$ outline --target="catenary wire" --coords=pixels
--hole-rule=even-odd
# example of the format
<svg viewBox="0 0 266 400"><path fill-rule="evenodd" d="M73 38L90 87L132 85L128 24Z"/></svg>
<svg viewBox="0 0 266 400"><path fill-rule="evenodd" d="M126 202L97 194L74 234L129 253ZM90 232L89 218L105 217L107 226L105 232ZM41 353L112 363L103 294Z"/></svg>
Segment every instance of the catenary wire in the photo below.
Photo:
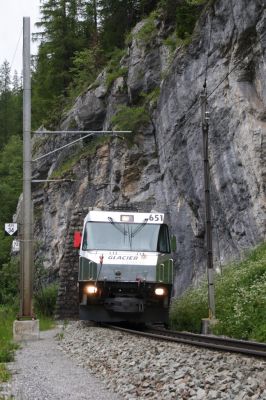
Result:
<svg viewBox="0 0 266 400"><path fill-rule="evenodd" d="M18 39L14 53L12 59L10 66L10 69L12 69L13 64L17 53L19 44L22 36L23 30L23 28L21 28L19 35L19 39Z"/></svg>
<svg viewBox="0 0 266 400"><path fill-rule="evenodd" d="M207 96L207 101L222 84L230 75L244 60L247 56L249 52L253 50L253 49L263 38L266 34L266 30L261 36L255 43L255 44L250 45L246 51L244 57L241 58L235 65L225 76L217 85ZM200 103L199 107L198 107L194 110L193 109L197 105L199 97L199 95L196 100L188 109L183 117L178 120L182 121L181 127L185 125L190 119L200 108L202 104ZM164 149L164 148L172 139L173 135L172 135L160 146L158 146L158 152L159 152ZM253 52L252 58L257 54L256 50L255 52ZM194 111L194 112L192 114L192 109Z"/></svg>

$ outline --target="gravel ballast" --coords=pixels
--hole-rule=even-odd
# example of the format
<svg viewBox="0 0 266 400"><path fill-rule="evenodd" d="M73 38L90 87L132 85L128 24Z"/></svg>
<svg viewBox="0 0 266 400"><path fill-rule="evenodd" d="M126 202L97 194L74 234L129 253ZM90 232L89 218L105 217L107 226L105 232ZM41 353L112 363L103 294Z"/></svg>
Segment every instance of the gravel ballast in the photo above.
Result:
<svg viewBox="0 0 266 400"><path fill-rule="evenodd" d="M216 399L237 400L266 400L266 361L235 354L223 353L180 344L161 342L99 327L83 322L76 322L67 326L63 334L63 338L60 343L60 348L71 357L80 365L92 372L104 382L107 388L120 394L123 399L130 400L139 399L168 400L172 399L181 400L189 399L194 400Z"/></svg>
<svg viewBox="0 0 266 400"><path fill-rule="evenodd" d="M85 322L72 322L60 329L41 333L41 340L25 343L16 354L16 361L8 365L13 374L11 382L4 387L4 392L0 392L0 397L9 398L12 394L16 400L59 400L63 399L126 400L144 399L161 400L210 400L215 399L238 400L266 400L266 361L239 355L207 350L175 343L161 342L99 327Z"/></svg>

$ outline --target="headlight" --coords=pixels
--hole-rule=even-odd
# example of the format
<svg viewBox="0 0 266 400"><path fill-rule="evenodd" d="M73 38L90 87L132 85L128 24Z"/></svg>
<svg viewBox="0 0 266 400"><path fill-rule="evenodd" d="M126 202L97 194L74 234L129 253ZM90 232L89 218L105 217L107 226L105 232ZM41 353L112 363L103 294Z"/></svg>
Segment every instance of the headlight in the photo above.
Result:
<svg viewBox="0 0 266 400"><path fill-rule="evenodd" d="M96 294L98 290L96 286L90 285L88 287L87 285L85 289L88 294Z"/></svg>
<svg viewBox="0 0 266 400"><path fill-rule="evenodd" d="M165 294L166 292L164 288L156 288L155 290L155 294L159 296L161 296Z"/></svg>

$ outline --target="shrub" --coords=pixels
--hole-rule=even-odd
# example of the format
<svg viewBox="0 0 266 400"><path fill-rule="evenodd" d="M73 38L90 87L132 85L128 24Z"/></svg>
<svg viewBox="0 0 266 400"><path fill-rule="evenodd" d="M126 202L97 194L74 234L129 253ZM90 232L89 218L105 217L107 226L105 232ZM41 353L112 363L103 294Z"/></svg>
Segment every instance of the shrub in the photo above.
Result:
<svg viewBox="0 0 266 400"><path fill-rule="evenodd" d="M123 105L118 108L117 112L112 118L112 123L115 129L122 130L130 130L134 132L138 131L140 127L149 123L150 119L149 115L147 111L144 106L134 107L130 107Z"/></svg>
<svg viewBox="0 0 266 400"><path fill-rule="evenodd" d="M34 297L34 305L36 313L38 313L45 316L53 316L54 314L56 303L57 298L58 286L55 282L45 287L40 288L35 294Z"/></svg>
<svg viewBox="0 0 266 400"><path fill-rule="evenodd" d="M262 341L266 341L266 281L266 244L260 246L251 253L246 260L240 263L232 265L231 267L226 269L224 274L218 278L216 287L217 307L217 315L219 322L215 329L216 333L243 339L252 339Z"/></svg>
<svg viewBox="0 0 266 400"><path fill-rule="evenodd" d="M179 330L192 331L190 332L198 333L200 332L201 324L201 319L206 317L208 314L208 306L207 289L206 284L201 287L196 289L191 288L186 291L179 299L175 299L171 305L170 314L170 324L172 328Z"/></svg>
<svg viewBox="0 0 266 400"><path fill-rule="evenodd" d="M221 276L216 276L215 289L216 311L216 315L218 322L214 329L214 333L242 339L251 339L261 341L266 341L266 315L265 311L266 307L266 244L262 244L252 251L244 261L227 266ZM201 319L208 316L207 303L208 291L206 282L196 289L190 289L179 299L173 301L170 313L171 325L175 328L181 330L189 330L193 332L199 332Z"/></svg>

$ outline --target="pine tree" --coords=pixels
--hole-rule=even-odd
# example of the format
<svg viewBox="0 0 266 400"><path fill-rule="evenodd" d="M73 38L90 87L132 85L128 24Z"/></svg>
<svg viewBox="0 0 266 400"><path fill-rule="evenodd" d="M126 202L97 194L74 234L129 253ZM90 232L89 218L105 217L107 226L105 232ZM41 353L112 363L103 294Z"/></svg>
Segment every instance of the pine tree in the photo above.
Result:
<svg viewBox="0 0 266 400"><path fill-rule="evenodd" d="M95 2L80 0L44 0L41 9L42 17L40 22L35 25L42 29L36 36L40 43L36 66L33 76L33 94L34 104L33 109L34 115L33 122L37 124L44 118L51 114L51 111L59 104L58 97L67 95L67 89L72 80L71 69L73 66L73 59L76 53L88 47L95 36L95 29L97 29L94 24L98 17L93 14L94 10ZM40 114L41 109L42 117Z"/></svg>
<svg viewBox="0 0 266 400"><path fill-rule="evenodd" d="M0 68L0 150L7 141L9 136L11 136L14 132L14 125L12 105L12 96L11 85L10 70L10 66L8 62L4 61Z"/></svg>
<svg viewBox="0 0 266 400"><path fill-rule="evenodd" d="M19 136L12 135L9 139L7 143L0 152L0 200L1 204L0 213L0 225L3 227L5 223L12 222L12 217L14 213L19 195L22 189L22 142ZM0 270L2 265L2 264L8 260L10 252L10 243L11 241L9 237L5 237L2 229L0 232Z"/></svg>
<svg viewBox="0 0 266 400"><path fill-rule="evenodd" d="M136 23L146 16L153 10L154 10L159 2L158 0L98 0L99 12L101 24L101 39L104 49L110 52L112 50L116 47L120 48L124 47L124 43L125 33L129 32L133 28Z"/></svg>

